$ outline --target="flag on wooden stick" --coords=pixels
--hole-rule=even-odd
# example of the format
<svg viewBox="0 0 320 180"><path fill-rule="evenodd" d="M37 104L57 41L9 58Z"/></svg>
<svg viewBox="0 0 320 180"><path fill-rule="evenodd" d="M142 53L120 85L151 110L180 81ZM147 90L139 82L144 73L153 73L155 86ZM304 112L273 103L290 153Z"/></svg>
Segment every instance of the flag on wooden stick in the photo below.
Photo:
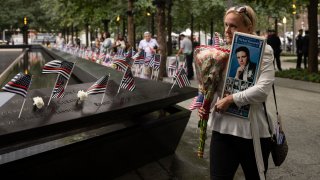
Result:
<svg viewBox="0 0 320 180"><path fill-rule="evenodd" d="M2 90L8 92L20 95L24 97L25 98L27 94L28 89L31 83L31 76L27 74L24 74L20 72L10 81L2 88Z"/></svg>
<svg viewBox="0 0 320 180"><path fill-rule="evenodd" d="M21 116L22 110L24 106L26 100L27 92L31 84L31 75L25 74L24 74L20 72L10 81L2 88L2 90L8 92L20 95L24 97L24 98L19 114L18 118L22 117Z"/></svg>
<svg viewBox="0 0 320 180"><path fill-rule="evenodd" d="M58 75L58 80L57 80L52 93L52 98L63 98L65 93L65 86L67 81L68 81L64 76L60 75Z"/></svg>
<svg viewBox="0 0 320 180"><path fill-rule="evenodd" d="M120 89L120 88L125 89L131 91L133 91L135 88L135 83L133 75L131 71L131 68L128 67L125 72L120 84L118 91L119 93Z"/></svg>
<svg viewBox="0 0 320 180"><path fill-rule="evenodd" d="M181 67L179 71L178 71L174 77L176 79L175 81L178 85L181 88L186 86L190 86L191 84L187 77L187 75L184 68Z"/></svg>
<svg viewBox="0 0 320 180"><path fill-rule="evenodd" d="M189 108L189 110L192 110L197 109L203 106L204 97L202 93L199 92L198 96L195 97L192 102Z"/></svg>
<svg viewBox="0 0 320 180"><path fill-rule="evenodd" d="M90 87L89 87L87 91L88 95L93 94L97 94L104 93L107 87L107 83L109 78L109 75L106 75L102 77L98 80Z"/></svg>
<svg viewBox="0 0 320 180"><path fill-rule="evenodd" d="M74 63L72 62L56 60L54 60L45 64L43 68L42 73L46 74L51 73L56 73L60 74L66 78L67 79L69 79L71 74L72 68L73 70Z"/></svg>

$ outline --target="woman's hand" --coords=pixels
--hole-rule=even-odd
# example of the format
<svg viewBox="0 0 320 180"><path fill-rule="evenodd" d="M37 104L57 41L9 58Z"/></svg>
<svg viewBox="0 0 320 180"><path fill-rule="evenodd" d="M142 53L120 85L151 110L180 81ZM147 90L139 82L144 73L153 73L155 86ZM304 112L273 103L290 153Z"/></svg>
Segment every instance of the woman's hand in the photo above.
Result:
<svg viewBox="0 0 320 180"><path fill-rule="evenodd" d="M217 101L215 105L215 111L219 113L222 113L226 111L230 105L231 104L233 103L233 96L231 95L229 95L225 97L224 98Z"/></svg>

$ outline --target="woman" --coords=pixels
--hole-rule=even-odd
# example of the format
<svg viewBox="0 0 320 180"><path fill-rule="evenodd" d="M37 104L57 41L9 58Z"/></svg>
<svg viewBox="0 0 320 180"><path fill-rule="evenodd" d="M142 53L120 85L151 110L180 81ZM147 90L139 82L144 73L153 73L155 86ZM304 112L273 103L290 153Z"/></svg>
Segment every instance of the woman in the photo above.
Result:
<svg viewBox="0 0 320 180"><path fill-rule="evenodd" d="M120 35L118 35L118 37L114 44L115 51L118 55L122 55L125 51L126 46L125 43L125 42L122 36Z"/></svg>
<svg viewBox="0 0 320 180"><path fill-rule="evenodd" d="M256 69L256 64L250 61L250 53L248 48L243 46L240 47L235 50L237 58L239 65L239 66L237 69L235 77L237 79L248 81L252 83L254 80L255 73Z"/></svg>
<svg viewBox="0 0 320 180"><path fill-rule="evenodd" d="M246 179L265 179L265 174L268 167L268 158L270 154L270 134L268 130L268 126L263 107L263 102L265 102L270 91L274 80L273 55L271 47L266 44L262 65L260 69L260 75L255 85L243 91L232 94L225 97L219 97L223 88L224 79L219 83L218 92L215 96L216 101L213 101L214 112L210 116L213 130L210 147L210 167L211 179L218 180L226 180L233 179L235 173L240 163L244 172ZM224 18L225 34L226 42L229 46L232 42L233 36L236 31L250 34L254 34L256 22L255 14L251 7L246 6L240 7L233 7L226 11ZM234 103L239 107L250 104L250 112L248 120L224 113L229 106ZM199 115L204 117L208 113L203 108L199 108Z"/></svg>
<svg viewBox="0 0 320 180"><path fill-rule="evenodd" d="M110 37L110 33L108 32L104 32L103 34L103 38L104 40L101 45L100 48L100 53L104 53L105 54L109 53L112 47L112 42Z"/></svg>

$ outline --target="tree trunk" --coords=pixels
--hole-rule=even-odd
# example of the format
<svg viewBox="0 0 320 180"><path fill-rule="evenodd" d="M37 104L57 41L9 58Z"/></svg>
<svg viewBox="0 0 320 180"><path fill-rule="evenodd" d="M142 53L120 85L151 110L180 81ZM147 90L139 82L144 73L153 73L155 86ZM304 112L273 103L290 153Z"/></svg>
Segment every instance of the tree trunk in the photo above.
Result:
<svg viewBox="0 0 320 180"><path fill-rule="evenodd" d="M211 35L210 40L210 44L208 45L213 45L213 41L214 35L213 31L214 27L213 28L214 24L213 19L211 19L210 28L210 33Z"/></svg>
<svg viewBox="0 0 320 180"><path fill-rule="evenodd" d="M169 57L172 53L172 35L171 37L172 30L172 18L171 13L172 7L172 3L169 3L168 6L167 17L168 15L167 20L167 27L168 35L167 50L167 54Z"/></svg>
<svg viewBox="0 0 320 180"><path fill-rule="evenodd" d="M154 22L154 18L155 14L153 12L151 15L151 30L152 38L155 34L155 29Z"/></svg>
<svg viewBox="0 0 320 180"><path fill-rule="evenodd" d="M91 25L89 31L90 33L89 38L90 36L89 40L90 46L92 49L93 44L92 44L94 33L93 28Z"/></svg>
<svg viewBox="0 0 320 180"><path fill-rule="evenodd" d="M158 3L157 8L157 40L160 47L158 48L160 49L161 61L159 73L158 80L162 80L164 75L166 75L166 63L167 55L166 44L166 40L165 21L165 2L160 2L162 3Z"/></svg>
<svg viewBox="0 0 320 180"><path fill-rule="evenodd" d="M111 21L106 19L101 22L103 22L104 32L108 32L109 30L109 22Z"/></svg>
<svg viewBox="0 0 320 180"><path fill-rule="evenodd" d="M278 18L275 18L275 23L274 21L275 25L275 29L274 29L276 34L278 35Z"/></svg>
<svg viewBox="0 0 320 180"><path fill-rule="evenodd" d="M89 24L87 23L85 24L85 28L86 42L86 47L88 47L89 43Z"/></svg>
<svg viewBox="0 0 320 180"><path fill-rule="evenodd" d="M73 46L74 44L74 40L73 42L74 38L74 28L72 23L71 28L71 40Z"/></svg>
<svg viewBox="0 0 320 180"><path fill-rule="evenodd" d="M204 30L205 38L204 37L205 41L204 44L207 45L208 45L207 36L206 26L204 26Z"/></svg>
<svg viewBox="0 0 320 180"><path fill-rule="evenodd" d="M133 10L134 0L128 0L128 8L127 12L128 18L128 27L127 25L128 29L127 29L128 31L128 42L131 46L135 48L134 39L134 27Z"/></svg>
<svg viewBox="0 0 320 180"><path fill-rule="evenodd" d="M122 37L124 38L126 34L125 35L126 30L125 32L126 28L126 24L125 26L126 22L124 17L123 19L122 23L123 21L122 28Z"/></svg>
<svg viewBox="0 0 320 180"><path fill-rule="evenodd" d="M191 26L190 24L191 28L190 26L191 30L191 34L190 37L192 44L192 53L194 50L194 40L193 36L194 28L194 18L192 13L191 15Z"/></svg>
<svg viewBox="0 0 320 180"><path fill-rule="evenodd" d="M198 42L200 46L201 43L201 25L199 23L199 29Z"/></svg>
<svg viewBox="0 0 320 180"><path fill-rule="evenodd" d="M79 36L79 31L76 25L75 30L75 35L77 39Z"/></svg>
<svg viewBox="0 0 320 180"><path fill-rule="evenodd" d="M309 2L308 9L308 13L309 33L309 40L308 65L308 72L311 73L317 73L318 71L318 29L317 20L318 0L311 0Z"/></svg>
<svg viewBox="0 0 320 180"><path fill-rule="evenodd" d="M136 45L135 47L136 43L136 25L133 25L133 44L135 45L131 46L135 49L136 49Z"/></svg>

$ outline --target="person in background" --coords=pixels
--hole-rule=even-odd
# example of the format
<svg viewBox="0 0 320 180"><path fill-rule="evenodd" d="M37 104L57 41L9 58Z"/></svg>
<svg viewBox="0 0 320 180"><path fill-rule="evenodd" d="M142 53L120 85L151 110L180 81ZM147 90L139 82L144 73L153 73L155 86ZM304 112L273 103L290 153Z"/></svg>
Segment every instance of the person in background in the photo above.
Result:
<svg viewBox="0 0 320 180"><path fill-rule="evenodd" d="M194 74L193 67L193 62L192 47L192 43L190 39L183 34L180 34L180 48L176 55L177 57L181 54L183 53L185 57L185 61L187 68L187 77L189 80L193 78Z"/></svg>
<svg viewBox="0 0 320 180"><path fill-rule="evenodd" d="M296 38L296 46L297 60L296 69L301 69L301 65L303 53L303 43L302 36L303 30L301 29L299 29L299 32Z"/></svg>
<svg viewBox="0 0 320 180"><path fill-rule="evenodd" d="M221 79L218 84L217 91L211 106L213 111L209 118L212 122L211 127L213 129L210 147L210 171L211 179L216 180L232 180L240 164L246 180L265 180L268 167L268 161L271 150L271 137L263 104L267 99L272 87L275 72L273 64L274 58L272 52L272 48L266 44L258 78L255 84L250 88L222 97L222 91L226 76L226 70L223 74ZM254 35L256 23L256 14L250 6L236 6L227 10L224 16L225 39L227 44L225 48L230 47L235 32L240 32ZM233 104L239 107L250 105L250 113L248 119L241 118L224 112ZM203 117L209 114L204 108L199 108L199 116Z"/></svg>
<svg viewBox="0 0 320 180"><path fill-rule="evenodd" d="M81 43L80 38L77 37L75 40L77 47L80 47Z"/></svg>
<svg viewBox="0 0 320 180"><path fill-rule="evenodd" d="M63 48L65 44L65 40L62 36L62 32L61 34L60 32L56 38L56 42L57 48L62 49Z"/></svg>
<svg viewBox="0 0 320 180"><path fill-rule="evenodd" d="M272 47L275 60L276 60L277 69L280 71L282 71L281 64L280 55L282 50L281 49L281 41L279 37L276 33L275 30L268 30L269 35L268 35L267 39L267 43Z"/></svg>
<svg viewBox="0 0 320 180"><path fill-rule="evenodd" d="M303 57L304 63L304 68L307 69L308 62L308 58L309 44L309 31L307 30L306 29L305 34L302 39L303 46L302 47L303 56L304 58Z"/></svg>
<svg viewBox="0 0 320 180"><path fill-rule="evenodd" d="M96 37L95 40L95 50L96 52L100 52L101 42L100 43L100 38Z"/></svg>
<svg viewBox="0 0 320 180"><path fill-rule="evenodd" d="M144 39L141 40L138 47L138 51L144 50L145 54L145 63L143 68L143 72L141 78L149 79L151 78L151 74L152 72L151 67L148 66L148 62L150 61L152 57L156 52L159 46L156 40L152 38L151 37L151 33L149 32L145 32L144 35Z"/></svg>
<svg viewBox="0 0 320 180"><path fill-rule="evenodd" d="M119 34L117 39L114 44L115 52L118 54L123 54L125 52L126 46L125 42L122 36Z"/></svg>
<svg viewBox="0 0 320 180"><path fill-rule="evenodd" d="M107 54L105 53L110 53L112 48L112 41L110 37L110 33L108 32L104 32L103 35L103 39L104 39L100 47L100 53L102 53Z"/></svg>

